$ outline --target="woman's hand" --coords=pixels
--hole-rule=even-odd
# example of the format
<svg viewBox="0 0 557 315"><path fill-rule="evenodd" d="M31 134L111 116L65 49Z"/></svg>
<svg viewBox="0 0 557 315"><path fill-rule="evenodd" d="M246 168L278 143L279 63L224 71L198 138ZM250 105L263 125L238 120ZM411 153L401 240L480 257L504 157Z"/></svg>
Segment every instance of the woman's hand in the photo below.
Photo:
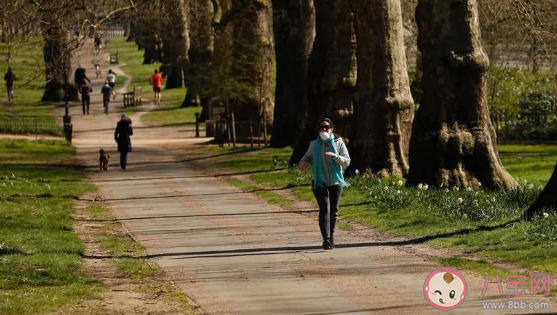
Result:
<svg viewBox="0 0 557 315"><path fill-rule="evenodd" d="M325 152L326 156L332 157L336 157L338 155L332 152L326 152L326 154Z"/></svg>

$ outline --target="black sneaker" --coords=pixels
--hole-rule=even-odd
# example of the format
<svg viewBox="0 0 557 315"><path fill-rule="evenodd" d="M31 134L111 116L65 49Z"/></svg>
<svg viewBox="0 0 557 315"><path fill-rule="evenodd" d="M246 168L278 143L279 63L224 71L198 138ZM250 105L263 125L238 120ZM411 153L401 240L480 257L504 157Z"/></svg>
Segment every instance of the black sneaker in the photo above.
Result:
<svg viewBox="0 0 557 315"><path fill-rule="evenodd" d="M334 245L332 244L330 240L325 240L323 243L323 249L325 250L329 250L334 249Z"/></svg>

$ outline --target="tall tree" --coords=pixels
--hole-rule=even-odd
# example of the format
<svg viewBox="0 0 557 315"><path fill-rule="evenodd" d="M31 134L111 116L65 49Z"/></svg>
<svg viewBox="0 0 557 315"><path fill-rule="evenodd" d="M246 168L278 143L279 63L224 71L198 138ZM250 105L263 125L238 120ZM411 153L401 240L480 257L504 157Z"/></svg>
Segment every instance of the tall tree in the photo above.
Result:
<svg viewBox="0 0 557 315"><path fill-rule="evenodd" d="M315 34L315 16L313 0L273 0L273 24L276 58L276 84L274 118L271 142L271 147L283 147L295 144L295 140L300 136L304 122L307 109L307 75L308 61L311 51Z"/></svg>
<svg viewBox="0 0 557 315"><path fill-rule="evenodd" d="M421 52L423 73L422 82L423 97L420 106L416 113L410 145L410 168L407 183L413 185L424 183L438 187L468 187L480 184L489 189L513 189L517 183L504 168L499 157L496 142L496 135L489 117L486 93L486 79L489 61L482 47L476 0L420 0L416 12L416 18L419 30L418 45Z"/></svg>
<svg viewBox="0 0 557 315"><path fill-rule="evenodd" d="M186 84L188 88L182 107L201 105L202 101L207 98L207 79L205 75L211 65L214 49L214 31L212 26L213 6L210 0L197 0L191 2L189 18L190 24L190 37L189 60L186 73Z"/></svg>
<svg viewBox="0 0 557 315"><path fill-rule="evenodd" d="M356 44L350 2L342 0L315 0L315 23L316 33L312 51L310 55L308 67L308 109L303 131L296 144L289 164L297 164L307 149L309 143L315 136L317 122L322 118L327 117L331 118L335 124L336 130L343 136L349 138L351 132L352 104L356 81Z"/></svg>
<svg viewBox="0 0 557 315"><path fill-rule="evenodd" d="M274 104L274 98L272 93L274 56L272 24L272 12L270 0L234 0L232 10L240 10L233 23L232 73L241 88L241 92L231 102L231 109L239 119L260 119L265 117L265 123L269 124L273 122Z"/></svg>
<svg viewBox="0 0 557 315"><path fill-rule="evenodd" d="M414 104L410 90L404 45L402 18L400 0L387 0L383 1L367 0L359 0L354 2L355 26L357 42L357 58L358 72L357 91L354 104L354 120L355 128L351 143L352 151L351 169L369 169L383 177L394 175L402 176L407 174L409 166L407 162L411 128L414 110Z"/></svg>
<svg viewBox="0 0 557 315"><path fill-rule="evenodd" d="M71 101L78 101L78 95L76 87L67 84L71 75L72 66L71 65L71 50L68 43L67 34L64 27L60 25L61 21L55 18L46 18L42 24L44 44L44 55L46 82L46 86L41 100L44 102L58 102L64 100L67 86Z"/></svg>
<svg viewBox="0 0 557 315"><path fill-rule="evenodd" d="M189 21L188 17L189 11L189 0L181 0L177 1L171 0L162 1L161 16L163 20L161 34L163 45L163 63L162 70L166 77L165 89L184 87L184 73L188 60L188 52L190 44L189 35Z"/></svg>

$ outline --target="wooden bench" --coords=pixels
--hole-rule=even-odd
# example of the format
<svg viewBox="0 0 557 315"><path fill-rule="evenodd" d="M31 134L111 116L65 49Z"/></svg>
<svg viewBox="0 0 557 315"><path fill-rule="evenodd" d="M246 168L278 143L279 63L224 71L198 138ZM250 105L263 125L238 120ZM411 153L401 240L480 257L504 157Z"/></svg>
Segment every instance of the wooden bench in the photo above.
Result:
<svg viewBox="0 0 557 315"><path fill-rule="evenodd" d="M133 91L124 93L123 96L124 107L133 106L137 106L142 105L142 88L139 86L134 86L134 87Z"/></svg>
<svg viewBox="0 0 557 315"><path fill-rule="evenodd" d="M134 86L134 105L137 106L142 105L142 87L140 86Z"/></svg>
<svg viewBox="0 0 557 315"><path fill-rule="evenodd" d="M110 64L115 64L119 63L118 58L118 52L117 52L113 54L110 54Z"/></svg>
<svg viewBox="0 0 557 315"><path fill-rule="evenodd" d="M124 107L133 106L135 105L134 100L134 92L132 91L133 92L128 92L123 94L123 99Z"/></svg>

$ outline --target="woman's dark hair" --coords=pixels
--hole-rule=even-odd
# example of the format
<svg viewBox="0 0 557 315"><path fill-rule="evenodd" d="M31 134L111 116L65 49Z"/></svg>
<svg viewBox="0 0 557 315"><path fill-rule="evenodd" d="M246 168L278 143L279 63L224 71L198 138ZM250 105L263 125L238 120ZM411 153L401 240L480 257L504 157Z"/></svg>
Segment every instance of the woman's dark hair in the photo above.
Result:
<svg viewBox="0 0 557 315"><path fill-rule="evenodd" d="M327 118L323 118L323 119L319 121L318 126L319 126L324 122L328 123L331 127L332 128L334 128L334 124L331 119Z"/></svg>

